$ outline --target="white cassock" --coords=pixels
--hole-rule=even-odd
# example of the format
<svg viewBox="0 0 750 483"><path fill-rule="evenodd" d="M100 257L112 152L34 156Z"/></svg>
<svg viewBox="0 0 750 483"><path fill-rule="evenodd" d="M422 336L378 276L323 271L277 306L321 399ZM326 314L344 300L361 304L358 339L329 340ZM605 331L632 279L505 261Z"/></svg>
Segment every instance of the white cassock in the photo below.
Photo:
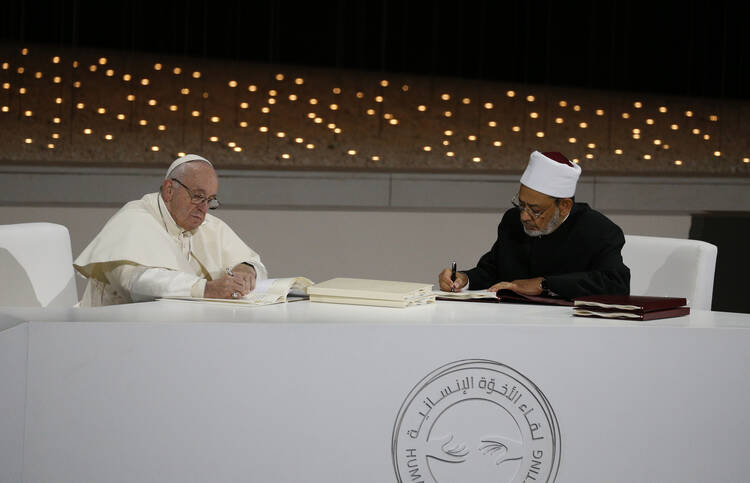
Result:
<svg viewBox="0 0 750 483"><path fill-rule="evenodd" d="M170 214L159 193L149 193L141 199L127 203L107 222L101 231L74 262L74 268L89 280L79 306L100 306L145 301L164 296L182 296L203 297L206 282L226 276L226 270L244 262L252 264L256 271L258 281L267 278L267 271L256 252L251 249L221 220L210 214L206 215L204 223L193 231L187 231L178 226Z"/></svg>

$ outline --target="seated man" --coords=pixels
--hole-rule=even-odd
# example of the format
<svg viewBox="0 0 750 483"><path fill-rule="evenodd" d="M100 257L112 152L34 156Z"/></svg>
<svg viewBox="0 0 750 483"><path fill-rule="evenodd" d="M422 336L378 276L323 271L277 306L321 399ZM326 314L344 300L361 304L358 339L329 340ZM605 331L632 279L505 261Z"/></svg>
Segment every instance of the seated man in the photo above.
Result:
<svg viewBox="0 0 750 483"><path fill-rule="evenodd" d="M493 291L508 289L524 295L555 295L570 299L581 296L596 294L629 294L630 272L623 262L621 252L624 242L623 231L610 220L584 203L574 203L574 195L581 168L557 152L540 153L536 151L531 154L529 163L522 176L520 190L512 202L514 207L506 211L498 227L498 237L490 251L481 257L476 267L464 272L457 272L455 281L451 281L451 269L445 269L439 275L440 289L446 291L458 291L465 287Z"/></svg>
<svg viewBox="0 0 750 483"><path fill-rule="evenodd" d="M89 279L80 306L94 306L146 301L163 296L185 296L213 298L239 298L254 289L256 280L267 278L267 273L257 253L252 250L221 220L206 212L217 207L218 178L211 163L200 156L189 154L176 160L169 168L158 193L149 193L139 200L128 202L107 222L101 231L75 261L74 268Z"/></svg>

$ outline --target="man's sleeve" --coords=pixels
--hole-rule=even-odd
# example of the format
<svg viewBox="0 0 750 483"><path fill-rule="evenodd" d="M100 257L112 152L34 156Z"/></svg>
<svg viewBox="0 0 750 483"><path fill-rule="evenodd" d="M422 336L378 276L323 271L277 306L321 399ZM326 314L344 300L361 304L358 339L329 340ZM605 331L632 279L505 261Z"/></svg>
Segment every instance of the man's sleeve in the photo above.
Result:
<svg viewBox="0 0 750 483"><path fill-rule="evenodd" d="M553 292L567 299L588 295L609 294L629 294L630 284L630 269L624 265L621 254L621 250L625 242L622 230L613 224L611 229L603 233L597 243L600 247L590 266L590 270L546 277L548 288Z"/></svg>
<svg viewBox="0 0 750 483"><path fill-rule="evenodd" d="M150 268L137 265L121 264L105 274L110 283L116 288L128 294L133 302L151 301L159 297L171 296L194 297L203 297L206 279L184 272L159 268Z"/></svg>
<svg viewBox="0 0 750 483"><path fill-rule="evenodd" d="M499 263L497 257L500 252L500 234L502 223L498 227L498 236L491 249L480 258L476 267L465 272L469 280L469 285L472 290L480 290L488 288L499 281L498 267Z"/></svg>

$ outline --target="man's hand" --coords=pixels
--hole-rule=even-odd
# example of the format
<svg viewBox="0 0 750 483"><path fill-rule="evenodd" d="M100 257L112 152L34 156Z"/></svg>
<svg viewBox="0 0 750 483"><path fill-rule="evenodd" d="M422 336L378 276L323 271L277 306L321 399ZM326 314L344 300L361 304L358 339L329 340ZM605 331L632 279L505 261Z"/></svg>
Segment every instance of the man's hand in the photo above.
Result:
<svg viewBox="0 0 750 483"><path fill-rule="evenodd" d="M251 291L246 288L245 279L237 273L232 275L225 275L224 277L206 282L204 293L204 297L209 298L225 298L229 299L242 297ZM237 296L233 296L236 292Z"/></svg>
<svg viewBox="0 0 750 483"><path fill-rule="evenodd" d="M255 289L256 283L256 279L257 275L256 271L253 267L246 264L241 263L233 267L232 271L235 276L239 276L243 278L247 291L242 294L244 295Z"/></svg>
<svg viewBox="0 0 750 483"><path fill-rule="evenodd" d="M540 295L542 291L541 285L542 277L535 277L537 278L515 280L511 282L501 282L494 285L487 289L488 291L495 292L499 290L509 290L524 295Z"/></svg>
<svg viewBox="0 0 750 483"><path fill-rule="evenodd" d="M461 272L456 271L456 282L451 281L451 269L444 269L439 275L439 285L441 290L446 291L452 291L457 292L459 291L468 284L468 279L467 275Z"/></svg>

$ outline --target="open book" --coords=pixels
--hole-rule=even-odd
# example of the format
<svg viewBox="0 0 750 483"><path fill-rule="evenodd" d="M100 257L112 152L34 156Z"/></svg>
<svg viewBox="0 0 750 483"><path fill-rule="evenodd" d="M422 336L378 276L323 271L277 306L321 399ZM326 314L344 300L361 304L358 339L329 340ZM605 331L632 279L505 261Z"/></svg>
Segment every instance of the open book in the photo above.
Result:
<svg viewBox="0 0 750 483"><path fill-rule="evenodd" d="M287 302L289 296L296 297L307 297L307 287L313 285L312 281L304 277L294 277L292 278L264 279L256 282L255 289L243 297L236 299L201 298L185 297L164 297L158 300L200 301L241 305L260 306Z"/></svg>
<svg viewBox="0 0 750 483"><path fill-rule="evenodd" d="M547 296L536 296L519 294L510 290L501 290L496 293L483 290L465 290L458 292L448 292L440 291L435 293L437 300L484 302L501 302L518 303L550 305L573 306L573 301L559 297Z"/></svg>
<svg viewBox="0 0 750 483"><path fill-rule="evenodd" d="M485 290L462 290L457 292L441 291L443 290L433 292L437 300L459 300L463 301L468 300L476 300L485 299L491 301L498 301L496 293Z"/></svg>

